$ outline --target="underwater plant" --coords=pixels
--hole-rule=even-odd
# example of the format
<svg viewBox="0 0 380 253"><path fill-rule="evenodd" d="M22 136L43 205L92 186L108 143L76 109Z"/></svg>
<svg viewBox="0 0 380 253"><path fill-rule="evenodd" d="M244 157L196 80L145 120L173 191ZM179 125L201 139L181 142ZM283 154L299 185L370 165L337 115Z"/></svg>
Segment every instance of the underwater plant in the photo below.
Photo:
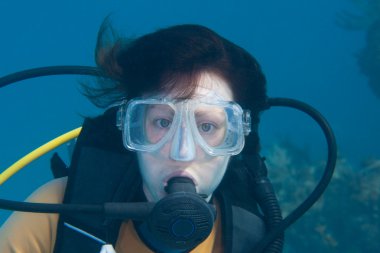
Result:
<svg viewBox="0 0 380 253"><path fill-rule="evenodd" d="M300 252L318 253L323 252L339 253L343 252L350 253L376 253L380 252L380 209L380 157L368 159L361 165L357 167L352 166L347 159L340 157L337 163L335 174L323 197L298 221L285 232L285 242L289 253ZM324 161L313 162L305 150L300 148L288 141L283 141L270 148L266 157L269 172L285 216L307 197L319 179L324 166Z"/></svg>
<svg viewBox="0 0 380 253"><path fill-rule="evenodd" d="M366 30L375 22L380 18L380 0L349 0L354 8L356 9L355 14L351 11L342 11L337 14L337 21L338 25L345 29L352 30Z"/></svg>
<svg viewBox="0 0 380 253"><path fill-rule="evenodd" d="M368 29L367 32L366 46L358 53L357 59L359 66L363 74L364 74L368 77L368 81L371 88L375 95L380 99L380 17L375 21L374 21ZM379 14L380 16L380 9Z"/></svg>
<svg viewBox="0 0 380 253"><path fill-rule="evenodd" d="M380 99L380 0L350 0L358 10L358 13L343 11L337 15L337 21L338 25L345 29L354 30L362 30L366 32L366 46L358 52L357 58L357 62L362 73L367 76L369 86L376 96Z"/></svg>

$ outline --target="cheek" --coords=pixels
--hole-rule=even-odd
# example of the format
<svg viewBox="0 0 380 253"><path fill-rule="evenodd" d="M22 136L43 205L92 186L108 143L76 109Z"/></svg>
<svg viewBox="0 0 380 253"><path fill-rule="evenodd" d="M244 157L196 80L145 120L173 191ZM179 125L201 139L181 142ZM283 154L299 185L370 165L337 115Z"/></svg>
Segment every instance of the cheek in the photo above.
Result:
<svg viewBox="0 0 380 253"><path fill-rule="evenodd" d="M139 165L139 167L141 174L151 174L155 172L156 171L155 166L156 165L157 165L156 161L157 159L145 152L137 152L137 156Z"/></svg>
<svg viewBox="0 0 380 253"><path fill-rule="evenodd" d="M200 186L205 193L210 194L217 188L224 176L227 168L230 157L216 157L215 160L211 161L202 168L201 167L200 176L201 181L202 179L202 183Z"/></svg>
<svg viewBox="0 0 380 253"><path fill-rule="evenodd" d="M142 154L138 152L137 156L138 158L139 168L141 176L143 180L143 184L149 188L151 188L155 185L159 178L160 172L158 165L157 160L150 156L146 154Z"/></svg>
<svg viewBox="0 0 380 253"><path fill-rule="evenodd" d="M213 174L213 178L215 178L215 180L219 180L220 181L223 177L226 171L227 167L230 157L218 157L221 159L217 161L213 169L214 173Z"/></svg>

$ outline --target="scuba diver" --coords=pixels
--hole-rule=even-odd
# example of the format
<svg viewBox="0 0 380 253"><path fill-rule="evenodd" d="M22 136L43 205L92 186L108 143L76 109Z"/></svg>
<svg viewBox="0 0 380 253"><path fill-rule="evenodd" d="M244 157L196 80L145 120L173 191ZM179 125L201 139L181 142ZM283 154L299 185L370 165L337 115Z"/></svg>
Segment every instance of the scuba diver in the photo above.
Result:
<svg viewBox="0 0 380 253"><path fill-rule="evenodd" d="M106 21L100 28L96 49L97 79L96 85L85 85L84 90L87 97L96 105L106 109L103 115L86 119L76 143L71 162L68 168L55 154L52 159L52 168L57 178L40 187L28 198L28 202L59 204L58 206L93 205L102 206L99 212L87 211L86 207L73 212L37 210L25 212L14 212L0 229L0 253L17 252L55 253L68 252L115 252L122 253L167 252L171 253L194 252L234 252L281 252L283 247L283 231L309 208L322 193L331 177L335 162L334 139L327 126L325 131L330 134L329 170L313 196L288 220L282 218L280 208L268 178L264 160L259 154L260 148L258 129L260 113L276 103L270 104L266 92L266 79L257 61L246 51L208 28L198 25L179 25L159 30L130 41L119 39L110 44L108 33L111 29ZM132 203L128 208L119 203Z"/></svg>

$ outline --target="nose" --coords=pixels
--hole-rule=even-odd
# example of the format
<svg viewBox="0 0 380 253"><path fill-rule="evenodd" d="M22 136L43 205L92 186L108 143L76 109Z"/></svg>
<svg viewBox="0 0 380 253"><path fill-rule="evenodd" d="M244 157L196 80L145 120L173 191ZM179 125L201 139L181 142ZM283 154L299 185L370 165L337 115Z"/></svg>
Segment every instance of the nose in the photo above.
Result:
<svg viewBox="0 0 380 253"><path fill-rule="evenodd" d="M195 150L195 146L193 138L191 131L188 126L188 124L182 124L182 122L181 122L173 138L171 147L170 156L173 160L180 161L190 161L194 159L196 151Z"/></svg>

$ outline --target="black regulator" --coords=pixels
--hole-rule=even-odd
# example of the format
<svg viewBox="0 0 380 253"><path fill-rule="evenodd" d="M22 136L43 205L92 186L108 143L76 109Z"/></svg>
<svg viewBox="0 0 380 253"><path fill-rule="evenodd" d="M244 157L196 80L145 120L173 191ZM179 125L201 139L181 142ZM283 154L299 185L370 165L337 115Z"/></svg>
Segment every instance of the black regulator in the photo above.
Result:
<svg viewBox="0 0 380 253"><path fill-rule="evenodd" d="M181 252L187 252L198 245L208 237L212 229L216 215L216 211L214 206L206 202L201 196L196 193L195 185L191 179L182 177L176 177L169 180L168 185L165 189L168 195L156 203L145 222L137 222L137 231L144 242L157 252L166 252L170 253Z"/></svg>
<svg viewBox="0 0 380 253"><path fill-rule="evenodd" d="M105 219L130 219L135 220L136 229L139 235L147 245L159 252L180 253L189 251L206 239L212 230L216 215L215 207L207 202L204 197L197 194L194 184L189 178L176 177L170 180L165 190L169 194L156 203L106 203L102 205L54 204L20 202L0 199L0 208L4 209L29 212L71 214L82 213L102 214ZM282 251L282 239L284 230L298 219L315 203L325 190L333 174L336 162L337 152L335 138L329 125L322 115L313 108L306 104L292 99L280 98L269 98L267 103L268 107L279 106L291 107L303 111L315 120L321 128L327 140L328 154L324 174L314 190L305 201L298 206L293 212L283 219L273 188L267 176L267 171L263 159L257 154L243 154L245 164L252 172L253 182L252 191L263 213L267 229L266 233L253 252L277 253ZM26 79L42 76L74 74L79 75L90 75L108 78L99 69L94 67L80 66L54 66L27 70L8 75L0 79L0 88L12 83Z"/></svg>

